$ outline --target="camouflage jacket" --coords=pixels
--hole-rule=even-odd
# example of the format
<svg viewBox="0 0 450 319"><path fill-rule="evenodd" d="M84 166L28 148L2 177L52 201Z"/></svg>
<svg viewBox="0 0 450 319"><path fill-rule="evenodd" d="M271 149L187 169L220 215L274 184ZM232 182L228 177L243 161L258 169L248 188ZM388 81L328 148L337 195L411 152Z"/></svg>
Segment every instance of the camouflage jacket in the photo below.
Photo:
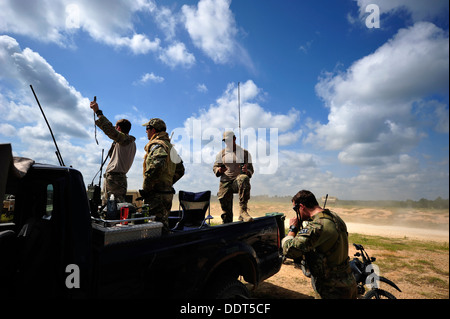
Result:
<svg viewBox="0 0 450 319"><path fill-rule="evenodd" d="M173 190L172 185L184 175L184 164L171 143L168 134L165 132L159 132L154 136L144 148L145 152L143 167L143 178L144 176L143 188L145 192L157 191L164 192Z"/></svg>
<svg viewBox="0 0 450 319"><path fill-rule="evenodd" d="M335 213L325 209L324 211L315 215L305 228L300 230L296 237L288 236L283 239L283 253L289 258L295 259L304 258L307 262L313 275L321 277L326 277L331 273L348 272L348 235L346 226L344 221Z"/></svg>

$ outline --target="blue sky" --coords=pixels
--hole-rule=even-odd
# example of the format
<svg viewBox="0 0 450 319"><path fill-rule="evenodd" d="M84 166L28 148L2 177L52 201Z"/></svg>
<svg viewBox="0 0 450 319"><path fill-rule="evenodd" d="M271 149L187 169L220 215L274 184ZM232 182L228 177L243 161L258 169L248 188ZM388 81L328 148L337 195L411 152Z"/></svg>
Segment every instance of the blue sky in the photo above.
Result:
<svg viewBox="0 0 450 319"><path fill-rule="evenodd" d="M0 8L0 143L12 143L14 155L32 158L39 162L57 164L53 142L29 86L33 85L51 125L65 163L79 169L89 184L99 168L101 150L109 148L110 142L103 132L96 130L100 145L95 144L93 118L88 102L95 96L105 115L113 122L125 117L132 122L131 134L137 138L137 155L128 177L129 189L139 189L142 184L142 160L147 140L143 123L154 117L163 118L186 167L186 174L175 186L176 190L199 191L209 189L216 193L219 181L212 172L212 160L221 147L221 133L231 127L238 135L238 81L240 85L241 136L245 147L251 150L256 171L252 181L252 194L292 195L301 189L309 189L319 196L327 194L343 199L432 199L449 196L449 67L448 0L400 0L292 1L217 0L175 1L141 0L137 1L75 0L1 0Z"/></svg>

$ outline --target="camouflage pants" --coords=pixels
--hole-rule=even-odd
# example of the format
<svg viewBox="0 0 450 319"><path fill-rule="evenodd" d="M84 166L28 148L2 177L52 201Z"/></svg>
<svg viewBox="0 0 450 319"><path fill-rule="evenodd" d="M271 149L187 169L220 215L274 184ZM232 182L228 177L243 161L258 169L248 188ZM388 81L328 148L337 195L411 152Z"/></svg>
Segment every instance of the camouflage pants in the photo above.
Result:
<svg viewBox="0 0 450 319"><path fill-rule="evenodd" d="M155 215L155 221L163 223L162 234L168 234L170 229L169 228L169 223L168 219L172 206L173 194L167 194L151 192L144 198L145 204L149 204L150 215Z"/></svg>
<svg viewBox="0 0 450 319"><path fill-rule="evenodd" d="M104 176L103 193L102 204L105 205L107 200L110 198L111 194L114 194L114 198L115 198L117 202L125 202L125 197L127 190L127 179L126 174L122 173L105 173Z"/></svg>
<svg viewBox="0 0 450 319"><path fill-rule="evenodd" d="M329 279L324 279L311 277L312 285L317 295L317 299L356 299L357 295L357 291L356 282L353 274L350 271L350 273L333 278Z"/></svg>
<svg viewBox="0 0 450 319"><path fill-rule="evenodd" d="M241 212L247 212L247 204L250 197L250 189L251 191L250 178L246 175L241 173L235 180L231 181L224 182L220 182L218 194L218 198L220 203L223 214L221 216L224 223L228 223L233 221L233 194L236 193L239 195L239 203Z"/></svg>

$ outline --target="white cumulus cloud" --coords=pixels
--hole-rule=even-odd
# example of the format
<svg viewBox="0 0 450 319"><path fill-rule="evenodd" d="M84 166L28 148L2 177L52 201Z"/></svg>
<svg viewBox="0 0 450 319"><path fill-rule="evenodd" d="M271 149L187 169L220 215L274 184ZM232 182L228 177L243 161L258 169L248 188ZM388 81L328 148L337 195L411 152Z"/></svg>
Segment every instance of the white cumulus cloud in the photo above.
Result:
<svg viewBox="0 0 450 319"><path fill-rule="evenodd" d="M210 58L216 63L220 64L229 63L234 59L239 61L250 68L253 67L249 56L245 49L237 41L238 30L234 16L230 8L231 0L200 0L196 6L183 5L182 12L184 19L184 24L195 46L199 48Z"/></svg>
<svg viewBox="0 0 450 319"><path fill-rule="evenodd" d="M371 54L357 61L345 72L325 75L316 86L317 94L323 99L330 111L327 124L320 125L306 139L312 143L317 143L327 149L340 151L339 157L341 161L354 164L364 164L385 163L387 158L396 158L416 146L422 137L421 127L416 124L421 121L415 114L416 104L423 104L424 100L432 98L433 94L445 94L449 84L449 62L448 35L432 23L420 22L407 29L401 29L393 38ZM434 113L445 112L445 107L440 106ZM427 103L430 108L437 103Z"/></svg>
<svg viewBox="0 0 450 319"><path fill-rule="evenodd" d="M159 57L161 61L162 61L168 65L173 68L177 66L182 66L186 68L192 67L195 63L195 58L193 54L187 51L185 44L181 42L176 42L170 46L161 53Z"/></svg>
<svg viewBox="0 0 450 319"><path fill-rule="evenodd" d="M44 42L52 42L62 46L72 46L72 33L85 31L95 40L118 48L126 47L136 54L143 54L159 49L160 42L158 38L151 40L147 35L135 32L133 23L134 15L138 12L151 12L156 9L154 2L150 0L132 1L109 1L103 0L99 1L79 0L75 2L71 0L63 0L59 1L47 0L25 1L5 0L0 2L0 32L9 32L29 36ZM109 8L106 14L104 8Z"/></svg>

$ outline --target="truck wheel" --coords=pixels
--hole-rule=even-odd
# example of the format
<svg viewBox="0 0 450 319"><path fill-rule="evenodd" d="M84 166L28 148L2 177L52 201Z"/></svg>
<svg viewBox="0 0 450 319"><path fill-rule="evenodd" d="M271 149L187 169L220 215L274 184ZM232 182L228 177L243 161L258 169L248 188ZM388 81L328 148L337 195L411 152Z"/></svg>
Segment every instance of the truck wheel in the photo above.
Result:
<svg viewBox="0 0 450 319"><path fill-rule="evenodd" d="M214 281L207 295L207 298L216 299L248 299L250 295L248 289L243 283L236 279L231 277L225 277L215 281Z"/></svg>

